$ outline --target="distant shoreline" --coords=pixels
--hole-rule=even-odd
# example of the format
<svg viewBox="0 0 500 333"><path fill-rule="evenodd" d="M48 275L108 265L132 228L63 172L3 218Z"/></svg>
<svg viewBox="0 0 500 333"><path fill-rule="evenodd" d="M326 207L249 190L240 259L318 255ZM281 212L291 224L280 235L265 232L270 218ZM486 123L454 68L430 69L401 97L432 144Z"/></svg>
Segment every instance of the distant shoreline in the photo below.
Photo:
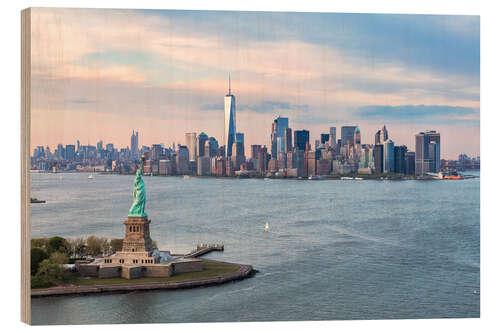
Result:
<svg viewBox="0 0 500 333"><path fill-rule="evenodd" d="M221 176L211 175L207 176L191 175L153 175L153 177L176 177L203 178L230 179L259 179L266 180L270 179L275 180L277 179L282 180L342 180L346 181L349 180L353 181L366 180L395 180L399 181L414 180L422 180L426 181L431 180L451 180L449 179L437 179L430 176L419 176L400 174L347 174L345 175L325 175L315 179L308 179L308 177L297 177L275 176L253 175L245 175ZM131 176L136 174L134 173L123 173L112 171L104 172L106 171L78 171L74 170L68 171L58 171L57 173L53 173L48 171L30 170L32 173L55 174L60 173L60 174L69 173L93 173L109 175L118 175ZM463 174L464 179L479 178L481 176ZM480 172L480 169L469 169L465 171L475 171ZM150 177L150 174L145 174L144 177ZM352 179L345 179L347 178L354 178Z"/></svg>

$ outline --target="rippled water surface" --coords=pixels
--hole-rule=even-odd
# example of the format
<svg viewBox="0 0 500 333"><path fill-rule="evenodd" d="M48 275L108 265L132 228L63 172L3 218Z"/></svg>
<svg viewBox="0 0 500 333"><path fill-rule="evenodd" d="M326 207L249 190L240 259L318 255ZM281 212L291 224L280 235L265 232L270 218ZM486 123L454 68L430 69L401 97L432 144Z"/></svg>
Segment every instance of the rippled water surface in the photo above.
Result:
<svg viewBox="0 0 500 333"><path fill-rule="evenodd" d="M253 278L220 286L176 291L162 291L79 297L56 297L32 299L32 323L37 324L65 324L308 320L476 317L480 314L480 211L479 178L460 181L319 181L154 177L145 177L147 196L146 211L152 221L151 235L161 248L177 252L187 252L200 242L224 242L225 252L208 254L208 258L251 264L260 272ZM46 204L31 204L32 237L59 235L65 237L94 235L116 238L123 237L125 219L132 200L133 176L96 175L90 181L85 173L68 174L32 174L32 197L47 200ZM263 232L266 221L271 231Z"/></svg>

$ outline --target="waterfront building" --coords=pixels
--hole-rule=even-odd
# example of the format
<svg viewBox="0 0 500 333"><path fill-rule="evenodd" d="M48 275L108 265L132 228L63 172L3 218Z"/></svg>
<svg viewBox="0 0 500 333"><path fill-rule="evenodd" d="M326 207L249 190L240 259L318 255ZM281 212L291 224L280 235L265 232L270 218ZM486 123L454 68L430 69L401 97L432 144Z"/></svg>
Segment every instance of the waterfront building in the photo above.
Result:
<svg viewBox="0 0 500 333"><path fill-rule="evenodd" d="M197 145L197 136L195 132L191 132L193 133L186 133L185 136L186 146L189 152L189 161L196 161Z"/></svg>
<svg viewBox="0 0 500 333"><path fill-rule="evenodd" d="M329 159L322 158L317 161L317 174L320 175L329 175L331 171L331 167L332 163Z"/></svg>
<svg viewBox="0 0 500 333"><path fill-rule="evenodd" d="M390 173L394 172L394 144L392 140L388 140L386 141L385 141L383 146L384 146L383 150L384 154L384 162L383 169L384 173Z"/></svg>
<svg viewBox="0 0 500 333"><path fill-rule="evenodd" d="M268 170L271 172L276 172L278 170L277 159L273 157L270 158L268 165Z"/></svg>
<svg viewBox="0 0 500 333"><path fill-rule="evenodd" d="M267 155L268 155L267 151L267 147L263 146L265 147L259 147L257 154L257 159L256 170L261 173L265 173L267 169Z"/></svg>
<svg viewBox="0 0 500 333"><path fill-rule="evenodd" d="M309 131L304 129L302 130L295 130L294 133L294 147L300 150L304 151L306 150L306 146L309 142Z"/></svg>
<svg viewBox="0 0 500 333"><path fill-rule="evenodd" d="M351 145L354 144L354 136L355 130L357 126L342 126L341 129L341 144L342 146L346 146L350 141Z"/></svg>
<svg viewBox="0 0 500 333"><path fill-rule="evenodd" d="M384 146L380 144L376 144L374 147L374 166L375 172L376 174L380 174L384 172Z"/></svg>
<svg viewBox="0 0 500 333"><path fill-rule="evenodd" d="M243 142L239 142L235 141L237 142L233 142L233 146L232 150L231 159L234 170L239 170L242 163L245 162L244 147L244 146Z"/></svg>
<svg viewBox="0 0 500 333"><path fill-rule="evenodd" d="M231 80L229 75L229 85L228 94L224 98L224 110L225 114L224 131L224 144L226 148L226 157L230 157L232 152L231 149L235 140L236 128L236 117L235 96L231 92Z"/></svg>
<svg viewBox="0 0 500 333"><path fill-rule="evenodd" d="M316 174L316 152L314 151L308 150L306 153L307 171L307 176L315 176Z"/></svg>
<svg viewBox="0 0 500 333"><path fill-rule="evenodd" d="M202 156L198 158L197 163L197 175L200 176L207 176L211 174L211 168L210 157L208 156Z"/></svg>
<svg viewBox="0 0 500 333"><path fill-rule="evenodd" d="M217 157L216 160L216 175L220 177L226 175L226 161L224 157Z"/></svg>
<svg viewBox="0 0 500 333"><path fill-rule="evenodd" d="M435 131L424 131L426 132L421 132L415 135L415 154L416 152L415 161L415 171L416 175L421 176L428 172L432 172L435 173L440 171L440 134Z"/></svg>
<svg viewBox="0 0 500 333"><path fill-rule="evenodd" d="M225 172L226 176L233 176L234 174L235 168L234 170L234 165L231 159L226 159L225 162L226 163Z"/></svg>
<svg viewBox="0 0 500 333"><path fill-rule="evenodd" d="M406 167L405 168L406 174L414 175L415 173L415 152L406 152L405 157L405 163Z"/></svg>
<svg viewBox="0 0 500 333"><path fill-rule="evenodd" d="M278 152L285 152L285 129L288 128L288 118L279 116L274 120L272 124L271 135L271 153L272 157L277 158Z"/></svg>
<svg viewBox="0 0 500 333"><path fill-rule="evenodd" d="M405 174L406 172L406 162L405 160L407 151L407 147L403 145L401 146L395 146L394 149L394 172L397 173Z"/></svg>
<svg viewBox="0 0 500 333"><path fill-rule="evenodd" d="M293 151L288 151L286 155L286 162L287 160L286 167L289 169L293 168L297 168L297 166L296 153Z"/></svg>
<svg viewBox="0 0 500 333"><path fill-rule="evenodd" d="M177 173L182 175L186 175L190 173L189 158L189 150L187 146L185 146L179 145L177 150L176 163Z"/></svg>

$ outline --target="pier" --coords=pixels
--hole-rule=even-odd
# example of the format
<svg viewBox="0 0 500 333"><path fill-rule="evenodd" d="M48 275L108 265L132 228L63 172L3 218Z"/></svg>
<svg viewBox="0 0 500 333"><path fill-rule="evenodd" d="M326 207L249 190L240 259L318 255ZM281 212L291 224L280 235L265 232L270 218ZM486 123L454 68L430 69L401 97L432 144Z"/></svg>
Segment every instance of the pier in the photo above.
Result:
<svg viewBox="0 0 500 333"><path fill-rule="evenodd" d="M197 245L196 249L185 255L183 256L186 258L195 258L203 255L213 251L224 251L224 245L222 244L207 244L201 243Z"/></svg>

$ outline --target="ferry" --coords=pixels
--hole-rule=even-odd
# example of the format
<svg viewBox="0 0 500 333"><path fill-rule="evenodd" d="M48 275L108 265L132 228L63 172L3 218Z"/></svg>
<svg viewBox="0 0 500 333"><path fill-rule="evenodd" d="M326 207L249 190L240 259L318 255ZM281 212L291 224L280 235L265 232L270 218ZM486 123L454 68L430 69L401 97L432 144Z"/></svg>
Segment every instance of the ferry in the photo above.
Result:
<svg viewBox="0 0 500 333"><path fill-rule="evenodd" d="M443 179L460 180L465 179L462 176L458 175L445 175L444 174Z"/></svg>
<svg viewBox="0 0 500 333"><path fill-rule="evenodd" d="M339 179L344 180L353 180L356 178L352 177L342 177Z"/></svg>

